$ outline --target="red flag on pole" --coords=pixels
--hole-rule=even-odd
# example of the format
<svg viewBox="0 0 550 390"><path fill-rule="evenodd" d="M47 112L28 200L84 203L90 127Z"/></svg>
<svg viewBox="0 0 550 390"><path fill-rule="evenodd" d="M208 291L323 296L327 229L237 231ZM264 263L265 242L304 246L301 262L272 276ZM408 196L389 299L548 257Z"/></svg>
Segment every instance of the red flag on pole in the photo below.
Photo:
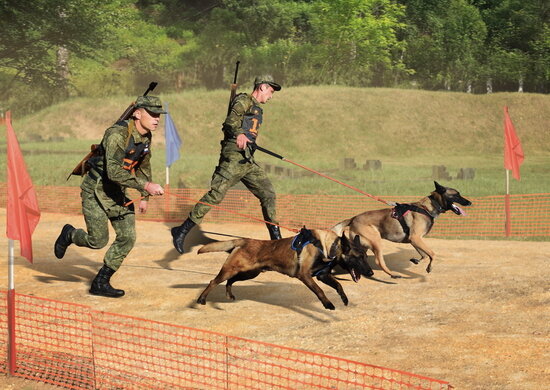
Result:
<svg viewBox="0 0 550 390"><path fill-rule="evenodd" d="M32 181L27 171L25 163L18 142L11 124L11 111L6 112L7 142L8 191L7 208L7 225L6 234L9 239L20 241L20 246L21 256L26 257L32 264L32 234L38 223L40 218L40 211L38 206L36 194L33 187Z"/></svg>
<svg viewBox="0 0 550 390"><path fill-rule="evenodd" d="M520 141L515 132L514 126L509 115L507 105L504 108L504 134L505 138L504 153L504 167L508 170L512 170L513 176L516 180L520 180L520 166L524 160L524 153Z"/></svg>

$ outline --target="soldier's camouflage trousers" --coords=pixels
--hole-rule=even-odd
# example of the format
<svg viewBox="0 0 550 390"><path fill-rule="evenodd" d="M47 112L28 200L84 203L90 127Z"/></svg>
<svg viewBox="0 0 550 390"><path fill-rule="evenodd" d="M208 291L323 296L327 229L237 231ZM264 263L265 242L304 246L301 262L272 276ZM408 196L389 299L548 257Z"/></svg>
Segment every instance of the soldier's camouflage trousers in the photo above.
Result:
<svg viewBox="0 0 550 390"><path fill-rule="evenodd" d="M252 162L244 162L241 154L234 154L228 158L222 155L219 164L216 168L211 181L211 188L199 201L213 205L217 205L222 202L228 190L240 181L243 183L260 202L264 220L271 222L276 223L276 195L272 184L261 167ZM190 213L189 217L194 223L199 224L207 213L210 211L211 207L200 203L197 203Z"/></svg>
<svg viewBox="0 0 550 390"><path fill-rule="evenodd" d="M116 238L106 253L104 259L104 264L116 272L125 258L133 247L136 239L135 226L135 213L129 208L127 213L110 219L105 211L101 206L93 192L81 191L82 203L82 208L87 229L87 233L84 229L76 229L72 236L73 243L78 246L87 247L93 249L101 249L107 245L109 238L109 234L108 223L110 222L116 234Z"/></svg>

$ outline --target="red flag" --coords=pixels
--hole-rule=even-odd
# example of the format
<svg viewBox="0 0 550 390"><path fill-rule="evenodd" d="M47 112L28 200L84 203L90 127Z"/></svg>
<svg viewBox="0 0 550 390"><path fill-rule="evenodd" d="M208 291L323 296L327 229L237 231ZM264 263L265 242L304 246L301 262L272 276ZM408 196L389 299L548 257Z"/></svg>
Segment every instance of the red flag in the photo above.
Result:
<svg viewBox="0 0 550 390"><path fill-rule="evenodd" d="M20 246L21 256L26 257L32 264L32 234L38 223L40 218L40 212L32 182L27 170L18 142L11 124L11 112L6 112L7 142L8 189L7 210L7 225L6 234L9 239L20 241Z"/></svg>
<svg viewBox="0 0 550 390"><path fill-rule="evenodd" d="M513 176L516 180L520 180L520 166L524 160L524 153L520 141L515 132L514 126L509 116L508 107L504 106L504 134L505 138L504 155L504 167L508 170L512 170Z"/></svg>

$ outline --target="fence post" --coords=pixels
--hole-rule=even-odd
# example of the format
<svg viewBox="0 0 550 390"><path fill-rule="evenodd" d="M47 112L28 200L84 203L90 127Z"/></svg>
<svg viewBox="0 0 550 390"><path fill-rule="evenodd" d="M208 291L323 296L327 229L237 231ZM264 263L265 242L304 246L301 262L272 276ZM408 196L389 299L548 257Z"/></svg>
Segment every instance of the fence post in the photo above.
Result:
<svg viewBox="0 0 550 390"><path fill-rule="evenodd" d="M511 214L510 195L506 193L505 198L505 237L509 237L511 233Z"/></svg>
<svg viewBox="0 0 550 390"><path fill-rule="evenodd" d="M225 343L226 349L225 354L226 360L225 364L226 368L226 384L225 388L228 389L229 389L229 350L228 346L229 342L228 340L228 336L225 336Z"/></svg>
<svg viewBox="0 0 550 390"><path fill-rule="evenodd" d="M88 315L90 327L91 350L92 354L92 359L93 377L94 389L98 389L99 387L97 382L96 363L95 347L94 332L94 320L93 315L94 317L95 312L88 308Z"/></svg>

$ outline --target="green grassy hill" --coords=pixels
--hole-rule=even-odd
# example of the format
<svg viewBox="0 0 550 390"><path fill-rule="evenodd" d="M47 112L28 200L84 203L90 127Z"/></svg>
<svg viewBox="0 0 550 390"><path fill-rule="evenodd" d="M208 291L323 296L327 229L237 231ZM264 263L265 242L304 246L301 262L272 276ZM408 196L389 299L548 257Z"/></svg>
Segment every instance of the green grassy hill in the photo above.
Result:
<svg viewBox="0 0 550 390"><path fill-rule="evenodd" d="M410 90L311 86L305 87L285 88L264 106L264 120L258 143L296 162L324 172L340 180L377 195L422 195L431 191L434 165L444 165L451 176L449 180L440 179L441 183L459 188L464 194L477 195L501 194L504 190L503 147L503 107L507 105L526 156L522 169L522 181L512 183L513 193L550 192L550 179L547 172L550 166L550 95L502 93L486 95ZM75 99L23 118L14 118L14 127L21 143L31 174L38 184L64 185L66 174L86 152L90 143L99 141L103 132L122 112L134 97L114 97L103 99ZM159 95L166 102L183 141L182 156L171 168L171 183L205 189L218 157L221 124L227 109L228 91L193 90L177 94ZM298 178L271 174L277 190L283 193L356 193L325 179L307 176ZM164 182L163 128L158 130L154 147L155 174L159 182ZM303 170L269 156L258 154L257 161L295 170L292 175L300 176ZM460 168L475 168L475 178L471 180L455 180ZM361 169L367 160L381 160L382 170ZM342 169L343 158L355 159L357 169ZM68 185L78 185L78 178L72 178ZM5 182L5 168L0 179Z"/></svg>

